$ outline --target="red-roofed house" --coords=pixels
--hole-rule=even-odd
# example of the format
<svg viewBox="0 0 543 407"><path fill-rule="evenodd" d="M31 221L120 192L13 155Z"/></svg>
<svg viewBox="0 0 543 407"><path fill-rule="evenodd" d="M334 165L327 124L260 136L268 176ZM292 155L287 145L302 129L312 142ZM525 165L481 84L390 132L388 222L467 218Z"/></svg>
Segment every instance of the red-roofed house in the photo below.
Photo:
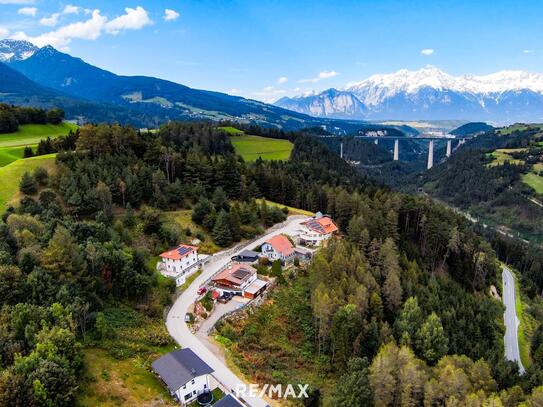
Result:
<svg viewBox="0 0 543 407"><path fill-rule="evenodd" d="M158 267L162 274L171 277L175 278L177 287L184 284L186 280L186 277L194 272L198 269L198 260L197 247L182 244L180 245L161 254L160 253L161 262Z"/></svg>
<svg viewBox="0 0 543 407"><path fill-rule="evenodd" d="M267 258L271 261L280 260L284 264L292 262L295 256L294 246L288 238L284 235L275 235L264 243L261 247L262 256Z"/></svg>
<svg viewBox="0 0 543 407"><path fill-rule="evenodd" d="M229 265L215 276L212 280L216 288L214 292L217 291L221 293L225 292L231 292L242 295L247 298L251 299L255 298L263 292L267 286L267 282L259 279L258 278L256 269L249 265L245 264L234 263Z"/></svg>
<svg viewBox="0 0 543 407"><path fill-rule="evenodd" d="M329 216L324 216L318 213L315 217L301 224L301 229L299 237L301 243L310 246L321 246L326 241L332 237L332 235L338 231L337 227Z"/></svg>

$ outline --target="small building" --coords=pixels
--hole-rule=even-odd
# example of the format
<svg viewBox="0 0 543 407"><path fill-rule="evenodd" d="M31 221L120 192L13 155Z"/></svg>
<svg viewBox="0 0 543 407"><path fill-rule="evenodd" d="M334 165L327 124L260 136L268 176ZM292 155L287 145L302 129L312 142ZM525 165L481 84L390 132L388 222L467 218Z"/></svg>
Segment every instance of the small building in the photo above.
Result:
<svg viewBox="0 0 543 407"><path fill-rule="evenodd" d="M311 260L314 252L304 247L300 247L298 246L294 248L295 252L295 256L302 262L307 262Z"/></svg>
<svg viewBox="0 0 543 407"><path fill-rule="evenodd" d="M232 257L232 260L235 261L240 262L253 263L257 261L259 257L259 253L254 251L249 250L245 250L243 251L237 255Z"/></svg>
<svg viewBox="0 0 543 407"><path fill-rule="evenodd" d="M299 236L300 243L309 246L321 246L338 231L337 227L329 216L318 213L315 217L301 224L301 228Z"/></svg>
<svg viewBox="0 0 543 407"><path fill-rule="evenodd" d="M197 251L197 247L183 244L180 245L161 254L159 256L161 260L157 267L163 275L174 278L178 287L186 282L186 277L193 273L198 269L199 259Z"/></svg>
<svg viewBox="0 0 543 407"><path fill-rule="evenodd" d="M283 265L288 264L292 262L295 256L294 247L290 240L284 235L279 234L274 236L265 242L261 247L261 256L266 258L271 261L280 260Z"/></svg>
<svg viewBox="0 0 543 407"><path fill-rule="evenodd" d="M213 405L215 407L244 407L244 405L235 397L231 394L228 394Z"/></svg>
<svg viewBox="0 0 543 407"><path fill-rule="evenodd" d="M265 281L258 279L256 269L250 265L239 263L231 264L216 275L212 280L216 288L222 295L224 292L228 292L241 295L247 298L253 299L262 293L265 289L267 285Z"/></svg>
<svg viewBox="0 0 543 407"><path fill-rule="evenodd" d="M186 405L193 401L200 395L210 392L215 380L210 376L214 370L201 359L189 348L185 348L168 353L156 360L152 364L152 369L166 385L171 395L175 397L180 401L182 405Z"/></svg>

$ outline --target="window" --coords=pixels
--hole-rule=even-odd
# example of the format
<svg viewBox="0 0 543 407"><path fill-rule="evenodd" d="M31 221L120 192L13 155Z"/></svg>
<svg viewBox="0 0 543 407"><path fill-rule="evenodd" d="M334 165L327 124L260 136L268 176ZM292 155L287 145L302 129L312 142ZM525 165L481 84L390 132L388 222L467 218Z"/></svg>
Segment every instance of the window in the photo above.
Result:
<svg viewBox="0 0 543 407"><path fill-rule="evenodd" d="M185 400L185 401L189 399L190 399L190 398L192 394L190 393L188 394L186 394L184 398Z"/></svg>
<svg viewBox="0 0 543 407"><path fill-rule="evenodd" d="M191 382L191 384L195 384L195 380L193 379Z"/></svg>

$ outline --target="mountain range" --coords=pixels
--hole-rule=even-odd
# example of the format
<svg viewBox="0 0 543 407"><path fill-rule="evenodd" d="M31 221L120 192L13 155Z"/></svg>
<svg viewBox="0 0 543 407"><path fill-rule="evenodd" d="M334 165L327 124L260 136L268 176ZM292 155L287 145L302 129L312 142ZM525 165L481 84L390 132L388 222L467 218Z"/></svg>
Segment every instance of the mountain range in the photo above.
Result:
<svg viewBox="0 0 543 407"><path fill-rule="evenodd" d="M543 74L531 73L520 71L505 71L483 76L467 75L454 77L430 65L417 71L403 69L391 74L377 74L359 82L350 84L343 90L329 89L319 93L282 98L275 102L276 106L319 117L344 118L366 120L436 120L447 119L492 121L498 123L521 121L530 122L543 120Z"/></svg>
<svg viewBox="0 0 543 407"><path fill-rule="evenodd" d="M367 125L357 120L348 121L318 118L258 101L211 91L194 89L174 82L146 76L122 76L94 66L80 59L59 51L50 46L39 48L29 42L16 40L1 40L0 45L0 102L47 107L58 106L65 110L68 117L93 122L120 122L142 127L152 127L170 120L228 120L282 128L288 130L306 127L321 126L334 133L343 134L363 128Z"/></svg>

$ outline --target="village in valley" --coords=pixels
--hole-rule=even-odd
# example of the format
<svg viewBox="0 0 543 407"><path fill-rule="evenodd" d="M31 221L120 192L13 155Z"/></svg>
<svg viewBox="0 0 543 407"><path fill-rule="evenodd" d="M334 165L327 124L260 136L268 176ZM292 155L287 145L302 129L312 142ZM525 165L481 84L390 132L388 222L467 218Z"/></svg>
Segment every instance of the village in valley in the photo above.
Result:
<svg viewBox="0 0 543 407"><path fill-rule="evenodd" d="M170 334L184 347L164 355L152 363L152 369L168 389L169 393L183 405L213 405L219 407L233 407L257 404L262 399L247 400L248 395L240 394L238 379L228 370L217 346L209 337L217 323L226 318L230 318L243 311L261 304L280 279L308 264L317 250L328 244L329 239L337 236L338 228L330 216L318 212L312 217L297 215L291 216L282 224L272 227L264 236L212 255L198 253L198 241L191 245L181 244L161 254L156 268L163 276L173 279L181 292L168 314L167 325Z"/></svg>

